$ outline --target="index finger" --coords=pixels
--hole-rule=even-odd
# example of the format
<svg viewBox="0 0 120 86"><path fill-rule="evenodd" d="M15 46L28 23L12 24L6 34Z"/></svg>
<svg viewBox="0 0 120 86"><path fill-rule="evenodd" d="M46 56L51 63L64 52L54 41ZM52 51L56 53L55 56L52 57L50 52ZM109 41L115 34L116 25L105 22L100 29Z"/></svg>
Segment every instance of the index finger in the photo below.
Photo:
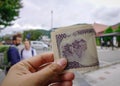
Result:
<svg viewBox="0 0 120 86"><path fill-rule="evenodd" d="M43 53L45 54L38 55L27 60L26 60L32 67L37 68L42 65L48 63L55 61L54 60L54 58L53 53Z"/></svg>

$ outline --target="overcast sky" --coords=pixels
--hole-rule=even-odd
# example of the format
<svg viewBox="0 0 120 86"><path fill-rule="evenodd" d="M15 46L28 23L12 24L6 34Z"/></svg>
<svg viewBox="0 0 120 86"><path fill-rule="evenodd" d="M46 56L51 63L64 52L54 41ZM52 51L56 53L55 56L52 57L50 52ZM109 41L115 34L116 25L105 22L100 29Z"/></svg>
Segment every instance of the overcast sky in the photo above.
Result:
<svg viewBox="0 0 120 86"><path fill-rule="evenodd" d="M14 25L10 27L8 27L1 33L9 33L12 31L18 31L22 30L31 29L31 28L35 29L39 28L49 30L51 27L51 18L53 19L53 23L52 27L59 27L71 25L81 23L94 23L94 22L108 25L112 25L117 23L120 22L120 0L22 0L23 6L23 7L20 11L20 18L15 21L14 20ZM53 11L53 13L50 12ZM53 18L51 17L52 15L53 17Z"/></svg>

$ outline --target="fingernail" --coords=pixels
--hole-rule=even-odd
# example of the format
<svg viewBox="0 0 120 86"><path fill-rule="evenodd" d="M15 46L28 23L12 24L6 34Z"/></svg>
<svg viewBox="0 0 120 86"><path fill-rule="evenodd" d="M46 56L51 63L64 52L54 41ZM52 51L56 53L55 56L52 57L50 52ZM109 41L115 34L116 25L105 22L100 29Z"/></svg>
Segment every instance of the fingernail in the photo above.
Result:
<svg viewBox="0 0 120 86"><path fill-rule="evenodd" d="M57 61L57 64L61 66L63 66L67 64L67 60L65 58L61 58L61 59Z"/></svg>

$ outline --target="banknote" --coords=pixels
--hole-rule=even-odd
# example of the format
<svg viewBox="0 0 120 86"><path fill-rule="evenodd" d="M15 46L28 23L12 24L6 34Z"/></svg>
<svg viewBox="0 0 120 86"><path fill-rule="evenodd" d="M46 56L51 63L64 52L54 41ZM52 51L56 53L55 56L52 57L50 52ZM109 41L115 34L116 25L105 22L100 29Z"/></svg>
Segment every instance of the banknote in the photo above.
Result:
<svg viewBox="0 0 120 86"><path fill-rule="evenodd" d="M62 58L66 58L68 61L68 62L67 66L65 70L74 70L87 71L95 69L99 67L98 55L97 54L95 38L95 32L92 26L88 24L77 24L79 25L74 25L66 27L59 28L51 33L52 44L52 48L56 59Z"/></svg>

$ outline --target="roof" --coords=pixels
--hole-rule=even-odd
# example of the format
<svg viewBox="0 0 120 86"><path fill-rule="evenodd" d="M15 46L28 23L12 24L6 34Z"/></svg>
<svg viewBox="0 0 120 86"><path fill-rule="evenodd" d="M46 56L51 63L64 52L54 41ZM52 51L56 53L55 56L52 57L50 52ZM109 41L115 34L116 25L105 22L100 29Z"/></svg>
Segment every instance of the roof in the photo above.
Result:
<svg viewBox="0 0 120 86"><path fill-rule="evenodd" d="M100 37L111 36L120 36L120 32L112 32L114 33L104 34L97 37Z"/></svg>
<svg viewBox="0 0 120 86"><path fill-rule="evenodd" d="M93 27L96 33L102 32L106 30L109 26L101 24L95 23L94 22Z"/></svg>
<svg viewBox="0 0 120 86"><path fill-rule="evenodd" d="M116 24L111 26L113 30L114 29L117 29L120 24L120 23L118 23Z"/></svg>

